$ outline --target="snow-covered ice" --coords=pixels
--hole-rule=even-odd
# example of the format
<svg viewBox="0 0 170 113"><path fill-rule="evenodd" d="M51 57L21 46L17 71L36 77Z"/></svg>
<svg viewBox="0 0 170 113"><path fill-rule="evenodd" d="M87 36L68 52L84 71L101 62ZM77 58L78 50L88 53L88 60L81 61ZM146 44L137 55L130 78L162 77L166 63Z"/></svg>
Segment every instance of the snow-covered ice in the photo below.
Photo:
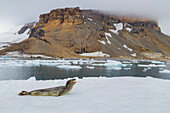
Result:
<svg viewBox="0 0 170 113"><path fill-rule="evenodd" d="M110 57L110 55L106 54L101 51L96 51L98 52L88 53L83 53L78 55L85 56L98 57Z"/></svg>
<svg viewBox="0 0 170 113"><path fill-rule="evenodd" d="M24 90L28 91L36 89L46 88L60 86L65 84L68 79L60 80L37 81L33 78L28 80L20 80L12 81L14 80L6 81L0 81L0 112L3 113L169 113L170 111L169 107L170 103L169 99L170 95L170 81L152 78L151 77L143 78L128 77L120 78L109 78L101 77L99 78L88 78L78 79L70 94L63 96L57 97L25 96L20 96L16 95L21 91Z"/></svg>
<svg viewBox="0 0 170 113"><path fill-rule="evenodd" d="M94 67L90 66L85 67L89 69L94 69Z"/></svg>
<svg viewBox="0 0 170 113"><path fill-rule="evenodd" d="M142 64L138 64L138 67L166 67L166 65L160 65L152 64L146 65Z"/></svg>
<svg viewBox="0 0 170 113"><path fill-rule="evenodd" d="M170 70L164 69L166 70L160 71L158 72L162 73L170 73Z"/></svg>
<svg viewBox="0 0 170 113"><path fill-rule="evenodd" d="M164 62L162 61L157 61L153 60L152 62L151 60L151 63L160 64L164 64Z"/></svg>
<svg viewBox="0 0 170 113"><path fill-rule="evenodd" d="M57 66L57 68L64 69L81 69L83 67L78 66L66 65L61 65Z"/></svg>
<svg viewBox="0 0 170 113"><path fill-rule="evenodd" d="M147 72L146 71L151 69L149 66L148 68L144 68L143 71L143 72Z"/></svg>

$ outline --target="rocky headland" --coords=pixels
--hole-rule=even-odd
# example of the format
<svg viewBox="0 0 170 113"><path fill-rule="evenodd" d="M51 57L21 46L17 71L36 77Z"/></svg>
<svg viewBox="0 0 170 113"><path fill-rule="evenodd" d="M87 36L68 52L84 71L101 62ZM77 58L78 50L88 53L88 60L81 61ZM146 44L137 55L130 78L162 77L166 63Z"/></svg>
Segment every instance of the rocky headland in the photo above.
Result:
<svg viewBox="0 0 170 113"><path fill-rule="evenodd" d="M120 16L109 14L94 10L82 10L78 7L74 8L70 8L58 9L53 10L49 13L40 15L39 20L34 27L32 24L28 25L21 29L18 33L23 33L27 28L31 28L29 38L19 43L15 44L0 51L0 55L4 55L8 52L18 51L25 54L32 54L39 55L39 54L53 57L62 58L85 58L83 57L93 58L86 56L82 56L79 54L87 53L91 53L95 52L100 51L108 55L112 58L129 58L146 59L169 60L170 56L170 37L165 35L162 33L157 21L155 20L138 17L132 17Z"/></svg>

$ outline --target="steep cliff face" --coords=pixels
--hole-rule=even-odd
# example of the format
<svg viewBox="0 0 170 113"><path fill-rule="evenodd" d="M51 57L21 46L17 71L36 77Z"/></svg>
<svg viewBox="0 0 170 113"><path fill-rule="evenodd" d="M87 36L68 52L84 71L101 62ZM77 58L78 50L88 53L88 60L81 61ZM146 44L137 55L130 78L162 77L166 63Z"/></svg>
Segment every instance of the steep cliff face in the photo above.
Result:
<svg viewBox="0 0 170 113"><path fill-rule="evenodd" d="M10 51L21 51L25 53L34 54L41 54L50 56L55 57L82 57L78 54L83 53L89 53L99 51L101 51L108 54L112 57L130 58L134 57L139 58L149 58L153 59L162 57L163 58L169 58L165 56L170 56L170 39L167 35L162 34L157 21L143 18L136 17L122 17L114 15L102 13L102 12L91 10L81 10L77 7L78 8L69 8L52 10L50 13L41 15L39 21L32 30L30 34L29 39L0 51L1 54ZM149 57L152 55L156 57L153 58Z"/></svg>
<svg viewBox="0 0 170 113"><path fill-rule="evenodd" d="M40 15L40 17L39 21L35 27L35 28L44 26L46 24L54 21L57 23L55 24L71 25L76 24L74 25L79 24L83 22L81 15L81 11L78 7L76 8L71 8L59 9L53 10L49 13Z"/></svg>

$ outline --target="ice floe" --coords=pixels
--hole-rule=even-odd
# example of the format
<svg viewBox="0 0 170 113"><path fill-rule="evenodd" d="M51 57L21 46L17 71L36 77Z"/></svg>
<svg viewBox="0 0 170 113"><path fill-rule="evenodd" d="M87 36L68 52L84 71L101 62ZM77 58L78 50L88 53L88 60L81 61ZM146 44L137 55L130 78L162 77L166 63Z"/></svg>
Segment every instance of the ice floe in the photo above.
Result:
<svg viewBox="0 0 170 113"><path fill-rule="evenodd" d="M57 68L64 69L81 69L83 67L78 66L66 65L61 65L57 66Z"/></svg>
<svg viewBox="0 0 170 113"><path fill-rule="evenodd" d="M143 72L147 72L145 71L152 69L150 67L149 68L145 68L144 67Z"/></svg>
<svg viewBox="0 0 170 113"><path fill-rule="evenodd" d="M146 65L142 64L138 64L138 67L166 67L166 65L160 65L152 64Z"/></svg>
<svg viewBox="0 0 170 113"><path fill-rule="evenodd" d="M170 111L169 107L170 103L169 98L170 90L170 81L153 78L149 77L145 78L129 77L123 77L112 78L100 77L96 78L89 78L77 79L77 82L69 95L58 97L53 97L45 96L47 97L21 96L16 95L22 90L31 91L31 90L47 88L66 85L65 84L68 79L60 80L62 79L56 80L48 80L44 81L20 80L0 81L0 90L1 88L0 95L1 96L0 107L1 113L57 113L55 112L64 113L127 113L131 112L136 113L169 113Z"/></svg>
<svg viewBox="0 0 170 113"><path fill-rule="evenodd" d="M122 68L125 70L131 70L131 68Z"/></svg>
<svg viewBox="0 0 170 113"><path fill-rule="evenodd" d="M160 73L170 73L170 70L164 69L166 70L160 71L158 72Z"/></svg>
<svg viewBox="0 0 170 113"><path fill-rule="evenodd" d="M94 69L94 67L90 66L85 67L89 69Z"/></svg>

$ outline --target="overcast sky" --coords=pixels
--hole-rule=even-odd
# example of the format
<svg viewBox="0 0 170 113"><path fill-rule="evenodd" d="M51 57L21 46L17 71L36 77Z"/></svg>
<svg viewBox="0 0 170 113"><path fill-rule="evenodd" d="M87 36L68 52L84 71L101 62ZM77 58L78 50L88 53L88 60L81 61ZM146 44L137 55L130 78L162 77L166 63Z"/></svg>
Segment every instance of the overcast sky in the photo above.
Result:
<svg viewBox="0 0 170 113"><path fill-rule="evenodd" d="M15 25L17 25L34 21L38 21L39 16L40 14L50 12L50 10L58 8L73 7L79 7L82 9L95 9L114 12L115 13L131 14L147 16L157 18L161 27L162 31L167 34L170 34L170 0L0 0L0 32L3 32Z"/></svg>

